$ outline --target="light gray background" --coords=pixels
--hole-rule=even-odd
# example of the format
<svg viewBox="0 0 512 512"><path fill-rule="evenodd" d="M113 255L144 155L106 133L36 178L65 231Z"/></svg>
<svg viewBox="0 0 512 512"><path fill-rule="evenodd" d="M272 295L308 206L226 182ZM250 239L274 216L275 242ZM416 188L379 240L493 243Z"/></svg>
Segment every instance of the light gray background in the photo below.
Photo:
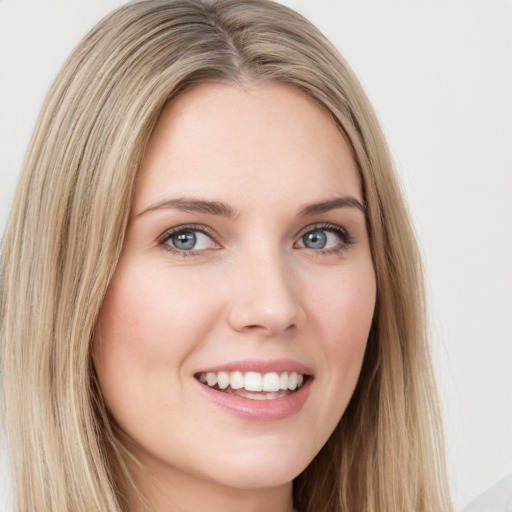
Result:
<svg viewBox="0 0 512 512"><path fill-rule="evenodd" d="M427 271L432 337L445 421L450 480L456 505L461 506L512 471L512 213L512 2L505 0L284 0L319 26L333 41L355 69L377 111L391 145L424 254ZM4 227L23 154L42 100L55 74L76 43L99 18L124 1L116 0L0 0L0 233ZM8 480L5 472L0 472L0 510L5 510Z"/></svg>

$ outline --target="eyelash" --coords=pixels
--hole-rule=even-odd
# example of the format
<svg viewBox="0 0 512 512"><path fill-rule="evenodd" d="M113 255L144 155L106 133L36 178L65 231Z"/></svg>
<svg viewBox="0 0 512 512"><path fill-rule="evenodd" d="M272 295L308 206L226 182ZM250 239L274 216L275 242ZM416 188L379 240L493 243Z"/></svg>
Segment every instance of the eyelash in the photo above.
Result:
<svg viewBox="0 0 512 512"><path fill-rule="evenodd" d="M182 225L167 231L158 239L158 245L163 249L173 254L184 257L195 256L200 255L209 249L204 249L196 251L192 250L187 251L178 249L166 243L173 237L183 233L197 231L207 236L212 239L213 243L217 243L215 233L209 228L203 225L193 225ZM347 249L354 243L353 237L343 228L337 225L328 223L321 223L308 226L305 228L296 236L297 240L294 245L308 233L316 231L327 231L335 234L340 238L341 242L337 247L324 250L321 249L315 250L310 249L316 254L338 254ZM309 249L306 247L299 247L302 249Z"/></svg>
<svg viewBox="0 0 512 512"><path fill-rule="evenodd" d="M197 231L211 238L214 243L217 243L215 239L215 233L209 228L203 225L196 225L192 224L190 225L181 225L175 228L173 228L165 232L158 240L158 245L163 249L173 254L184 257L194 256L202 254L205 250L196 251L192 250L188 251L180 250L166 243L174 236L184 233Z"/></svg>
<svg viewBox="0 0 512 512"><path fill-rule="evenodd" d="M327 231L335 234L340 238L341 242L338 247L323 250L321 249L313 251L316 255L331 254L339 254L354 244L355 240L345 229L335 224L327 223L321 223L308 226L301 231L296 240L301 240L308 233L316 231Z"/></svg>

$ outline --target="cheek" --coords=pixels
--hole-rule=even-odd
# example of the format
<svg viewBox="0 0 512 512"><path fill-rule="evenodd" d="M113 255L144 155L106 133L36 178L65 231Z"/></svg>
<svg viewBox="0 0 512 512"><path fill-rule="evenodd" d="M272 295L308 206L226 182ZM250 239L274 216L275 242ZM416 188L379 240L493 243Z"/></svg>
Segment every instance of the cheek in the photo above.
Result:
<svg viewBox="0 0 512 512"><path fill-rule="evenodd" d="M340 267L338 271L324 277L309 280L306 293L309 305L313 316L321 321L325 328L332 332L337 331L347 339L358 339L360 333L364 333L369 330L373 316L376 298L376 282L372 264L368 261L350 268Z"/></svg>
<svg viewBox="0 0 512 512"><path fill-rule="evenodd" d="M337 381L343 381L343 386L354 387L358 378L374 313L376 297L376 283L373 268L370 260L352 269L341 269L339 273L324 283L323 287L316 287L316 292L310 291L310 315L320 332L320 338L323 342L323 355L326 359L325 364L329 370L331 378Z"/></svg>
<svg viewBox="0 0 512 512"><path fill-rule="evenodd" d="M187 358L205 339L217 315L214 309L216 302L202 287L202 293L197 293L198 289L189 278L183 283L175 273L170 279L170 274L155 266L148 270L134 272L131 264L131 272L125 272L123 266L119 266L106 294L97 323L92 350L93 359L105 400L112 412L130 410L129 403L152 403L155 408L165 406L173 397L157 392L172 387L177 391L174 396L179 399L179 376L185 372ZM201 311L200 322L197 312ZM166 403L160 403L163 397Z"/></svg>
<svg viewBox="0 0 512 512"><path fill-rule="evenodd" d="M201 286L201 293L197 293L198 288L190 278L180 279L174 274L156 269L151 272L131 272L129 276L123 272L121 267L110 285L100 312L97 328L97 332L102 350L115 350L143 358L160 360L164 356L172 356L175 361L180 353L186 352L197 330L201 328L207 329L207 320L209 316L208 304L210 311L216 302L207 294L207 287ZM202 323L198 323L198 311L202 312Z"/></svg>

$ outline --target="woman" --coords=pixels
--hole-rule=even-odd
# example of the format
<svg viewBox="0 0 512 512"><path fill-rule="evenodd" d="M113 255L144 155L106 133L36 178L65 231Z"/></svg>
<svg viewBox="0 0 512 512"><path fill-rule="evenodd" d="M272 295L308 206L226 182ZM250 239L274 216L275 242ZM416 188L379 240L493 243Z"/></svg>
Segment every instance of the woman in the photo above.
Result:
<svg viewBox="0 0 512 512"><path fill-rule="evenodd" d="M358 82L336 51L315 28L291 10L266 1L218 2L151 0L131 3L104 19L80 44L62 70L46 100L31 143L2 248L2 379L5 421L12 461L18 510L221 510L449 510L435 396L425 335L420 260L379 125Z"/></svg>

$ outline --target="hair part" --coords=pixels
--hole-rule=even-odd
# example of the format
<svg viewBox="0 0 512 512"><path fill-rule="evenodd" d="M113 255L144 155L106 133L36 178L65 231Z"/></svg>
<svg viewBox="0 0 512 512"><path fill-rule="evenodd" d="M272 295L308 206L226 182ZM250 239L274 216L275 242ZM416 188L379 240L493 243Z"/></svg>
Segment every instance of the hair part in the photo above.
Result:
<svg viewBox="0 0 512 512"><path fill-rule="evenodd" d="M103 19L82 41L65 64L47 95L27 152L1 251L1 311L3 412L12 463L18 512L57 510L116 512L127 509L126 490L131 477L126 462L127 454L104 405L90 358L90 345L99 309L121 252L138 171L149 138L165 104L193 84L222 81L238 85L276 80L305 92L328 112L349 144L360 173L377 284L377 305L360 378L347 410L326 445L294 484L295 505L304 512L351 511L449 511L450 507L444 471L441 431L426 334L421 263L414 236L382 132L367 98L352 71L327 39L304 18L284 6L265 0L231 0L212 2L197 0L143 0L127 4Z"/></svg>

